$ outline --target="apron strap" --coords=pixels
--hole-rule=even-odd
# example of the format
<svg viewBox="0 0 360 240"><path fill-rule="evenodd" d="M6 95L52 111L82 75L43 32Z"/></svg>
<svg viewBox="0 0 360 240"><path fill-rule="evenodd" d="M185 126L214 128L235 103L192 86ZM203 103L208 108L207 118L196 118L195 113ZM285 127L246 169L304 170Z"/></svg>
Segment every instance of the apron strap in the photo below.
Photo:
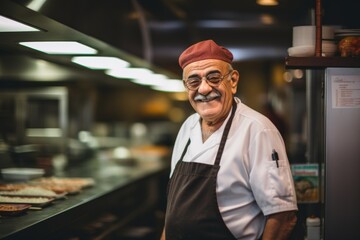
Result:
<svg viewBox="0 0 360 240"><path fill-rule="evenodd" d="M233 100L232 105L232 109L230 117L227 123L226 124L221 140L218 150L217 155L215 160L215 164L217 167L220 163L221 158L225 145L230 128L231 127L232 121L234 117L237 106L237 105L234 99Z"/></svg>
<svg viewBox="0 0 360 240"><path fill-rule="evenodd" d="M184 156L186 153L191 141L190 138L189 138L185 147L183 151L179 161L182 161Z"/></svg>

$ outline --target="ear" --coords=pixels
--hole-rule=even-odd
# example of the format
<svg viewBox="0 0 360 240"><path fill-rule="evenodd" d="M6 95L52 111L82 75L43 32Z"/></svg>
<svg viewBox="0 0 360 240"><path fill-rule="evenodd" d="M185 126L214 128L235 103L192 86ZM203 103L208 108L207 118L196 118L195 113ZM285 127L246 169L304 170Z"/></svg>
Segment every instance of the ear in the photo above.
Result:
<svg viewBox="0 0 360 240"><path fill-rule="evenodd" d="M239 72L237 70L233 70L232 74L231 75L231 90L234 95L237 91L237 86L239 81L240 75L239 77Z"/></svg>

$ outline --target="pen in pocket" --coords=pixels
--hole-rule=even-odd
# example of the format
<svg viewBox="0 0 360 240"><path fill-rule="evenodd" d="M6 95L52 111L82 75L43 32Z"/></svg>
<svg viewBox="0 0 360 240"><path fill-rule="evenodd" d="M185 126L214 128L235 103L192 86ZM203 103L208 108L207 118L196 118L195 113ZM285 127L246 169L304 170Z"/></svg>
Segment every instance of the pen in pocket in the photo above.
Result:
<svg viewBox="0 0 360 240"><path fill-rule="evenodd" d="M278 164L279 159L278 154L274 148L272 151L272 155L271 153L272 157L272 160L277 162L276 163L277 168L279 168L279 162Z"/></svg>

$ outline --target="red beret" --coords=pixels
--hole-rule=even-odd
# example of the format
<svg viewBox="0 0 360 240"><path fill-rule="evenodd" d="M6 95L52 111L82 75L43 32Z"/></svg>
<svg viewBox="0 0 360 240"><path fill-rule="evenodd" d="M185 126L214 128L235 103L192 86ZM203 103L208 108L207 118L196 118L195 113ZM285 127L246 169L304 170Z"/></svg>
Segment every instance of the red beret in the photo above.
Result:
<svg viewBox="0 0 360 240"><path fill-rule="evenodd" d="M179 60L179 64L181 68L183 68L189 64L198 61L208 59L216 59L224 61L230 63L232 63L233 57L232 53L227 49L223 47L218 45L212 40L206 40L197 43L189 47L180 55Z"/></svg>

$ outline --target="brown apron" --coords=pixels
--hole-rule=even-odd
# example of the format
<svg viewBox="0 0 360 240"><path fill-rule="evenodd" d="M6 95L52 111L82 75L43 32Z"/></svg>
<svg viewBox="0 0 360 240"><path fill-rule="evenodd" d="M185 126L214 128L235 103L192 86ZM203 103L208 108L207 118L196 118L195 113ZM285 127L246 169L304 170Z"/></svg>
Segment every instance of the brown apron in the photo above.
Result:
<svg viewBox="0 0 360 240"><path fill-rule="evenodd" d="M217 175L220 167L220 162L231 124L236 110L237 105L234 100L231 115L225 127L218 150L214 165L192 162L184 162L183 158L190 143L190 138L177 164L168 185L168 192L165 227L166 240L184 239L185 240L205 240L236 239L232 234L225 224L220 213L217 201L216 190Z"/></svg>

